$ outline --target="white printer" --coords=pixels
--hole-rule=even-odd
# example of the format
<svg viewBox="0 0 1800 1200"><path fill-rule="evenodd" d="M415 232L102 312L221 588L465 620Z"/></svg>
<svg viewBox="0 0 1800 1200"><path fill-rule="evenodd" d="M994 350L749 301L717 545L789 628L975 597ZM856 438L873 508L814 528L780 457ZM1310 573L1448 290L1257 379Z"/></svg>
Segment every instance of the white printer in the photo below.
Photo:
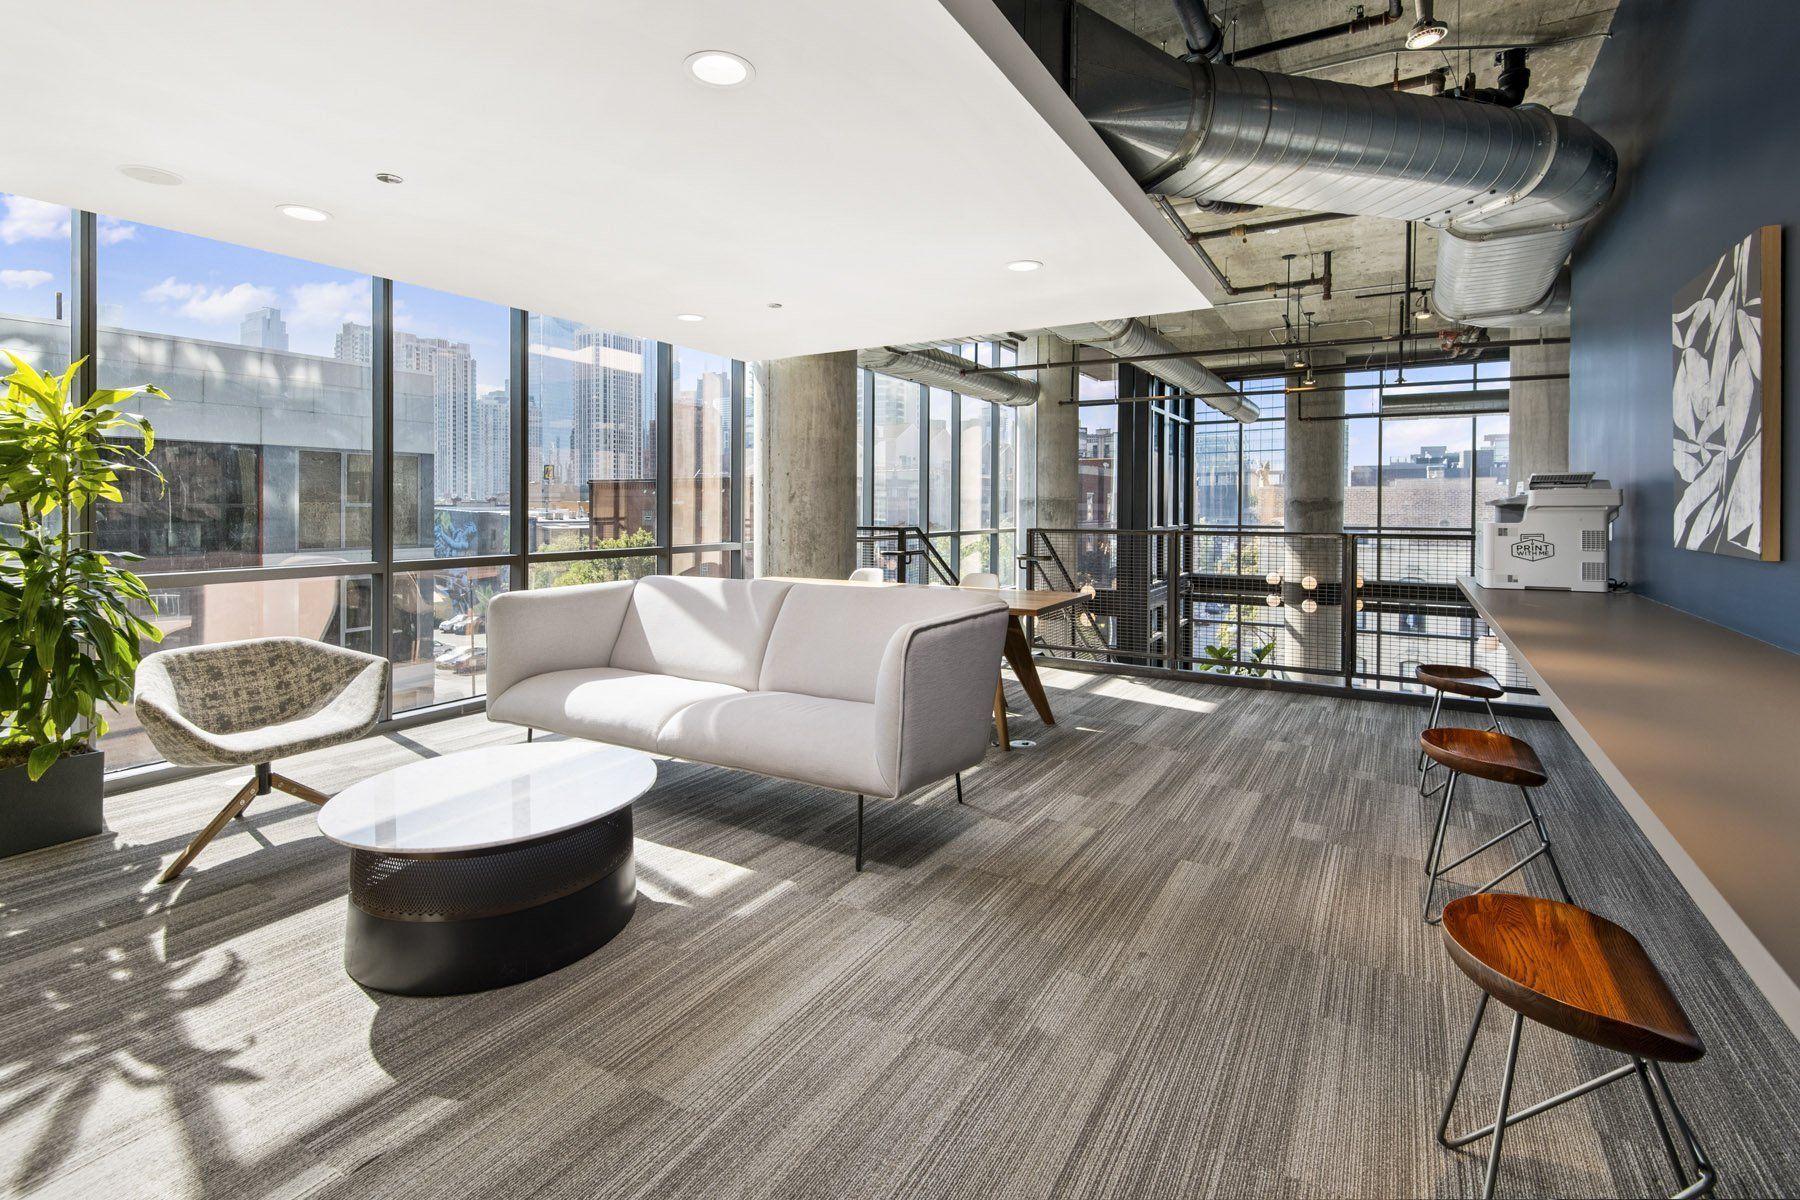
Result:
<svg viewBox="0 0 1800 1200"><path fill-rule="evenodd" d="M1609 525L1622 503L1622 492L1589 473L1532 474L1524 492L1490 502L1490 515L1479 525L1476 582L1484 588L1606 591L1609 574Z"/></svg>

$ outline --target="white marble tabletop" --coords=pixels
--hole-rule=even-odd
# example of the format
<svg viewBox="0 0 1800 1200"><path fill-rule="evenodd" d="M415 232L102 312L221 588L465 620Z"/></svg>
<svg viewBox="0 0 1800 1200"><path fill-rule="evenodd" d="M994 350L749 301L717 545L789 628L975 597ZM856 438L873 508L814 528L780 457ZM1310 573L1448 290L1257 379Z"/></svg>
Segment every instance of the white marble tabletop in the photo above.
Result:
<svg viewBox="0 0 1800 1200"><path fill-rule="evenodd" d="M317 814L319 829L328 839L355 849L400 855L472 852L532 841L593 821L625 807L650 788L657 774L653 758L634 750L579 741L504 745L454 753L401 766L349 787L328 801Z"/></svg>

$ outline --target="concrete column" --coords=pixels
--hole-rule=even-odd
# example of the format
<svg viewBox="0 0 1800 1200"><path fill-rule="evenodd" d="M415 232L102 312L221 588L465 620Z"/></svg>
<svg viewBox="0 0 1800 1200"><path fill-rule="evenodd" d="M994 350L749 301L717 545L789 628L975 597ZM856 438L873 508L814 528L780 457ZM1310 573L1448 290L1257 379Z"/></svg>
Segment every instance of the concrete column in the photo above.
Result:
<svg viewBox="0 0 1800 1200"><path fill-rule="evenodd" d="M1286 396L1284 530L1291 534L1340 535L1343 529L1346 440L1344 414L1344 393L1339 390L1346 380L1340 366L1321 362L1322 354L1314 352L1314 379L1320 389ZM1319 601L1328 586L1342 578L1341 537L1285 538L1284 554L1274 557L1284 577L1280 588L1288 633L1277 649L1280 664L1332 669L1341 662L1342 609ZM1328 680L1321 677L1295 673L1290 678ZM1309 578L1316 584L1312 589L1303 585ZM1310 600L1314 611L1305 611Z"/></svg>
<svg viewBox="0 0 1800 1200"><path fill-rule="evenodd" d="M1509 490L1516 492L1534 473L1569 471L1570 395L1568 379L1512 383L1510 397ZM1511 349L1511 375L1567 374L1569 369L1569 345L1518 346ZM1521 330L1509 332L1508 337L1530 337L1547 331Z"/></svg>
<svg viewBox="0 0 1800 1200"><path fill-rule="evenodd" d="M1025 552L1025 531L1033 527L1072 528L1076 525L1079 489L1078 462L1079 411L1071 402L1076 396L1076 371L1072 366L1037 371L1040 393L1036 403L1019 411L1019 551ZM1019 345L1020 362L1065 361L1073 358L1073 345L1059 338L1042 336L1025 339Z"/></svg>
<svg viewBox="0 0 1800 1200"><path fill-rule="evenodd" d="M845 578L856 565L856 354L847 351L752 364L762 383L761 402L756 413L755 533L757 574Z"/></svg>

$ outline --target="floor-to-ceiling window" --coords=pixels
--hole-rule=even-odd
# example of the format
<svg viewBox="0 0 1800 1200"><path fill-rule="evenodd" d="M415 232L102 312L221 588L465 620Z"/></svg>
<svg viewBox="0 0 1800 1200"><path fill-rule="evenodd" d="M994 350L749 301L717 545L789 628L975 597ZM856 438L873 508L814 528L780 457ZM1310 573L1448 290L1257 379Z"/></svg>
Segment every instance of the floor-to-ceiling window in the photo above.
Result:
<svg viewBox="0 0 1800 1200"><path fill-rule="evenodd" d="M1471 570L1475 529L1488 501L1510 491L1506 359L1355 370L1307 382L1279 376L1241 379L1234 387L1257 403L1262 416L1248 425L1228 418L1135 371L1132 398L1084 378L1079 398L1081 491L1077 516L1086 533L1062 547L1078 556L1080 579L1119 589L1120 624L1108 645L1148 646L1139 656L1241 674L1260 674L1263 661L1316 677L1342 672L1339 628L1308 620L1323 609L1318 572L1337 579L1348 554L1375 589L1356 611L1356 670L1385 686L1404 686L1414 663L1433 656L1508 671L1503 652L1470 615L1455 593L1455 578ZM1286 537L1287 499L1294 487L1317 491L1316 482L1289 478L1289 443L1304 426L1344 442L1342 531L1358 535L1340 549ZM1168 611L1157 598L1179 578L1193 599L1181 646L1161 634ZM1188 533L1179 539L1148 534L1150 530ZM1126 575L1143 586L1141 595L1126 587ZM1140 532L1106 533L1125 525Z"/></svg>
<svg viewBox="0 0 1800 1200"><path fill-rule="evenodd" d="M139 224L0 194L0 347L53 369L89 354L98 386L159 385L169 396L136 404L157 430L153 460L164 475L123 480L124 502L96 509L93 536L102 548L133 552L156 601L164 648L275 634L309 636L391 657L393 714L479 697L485 689L487 603L503 590L663 573L736 574L741 571L746 383L742 363L707 353ZM109 769L152 763L156 756L127 708L106 738ZM79 312L70 278L90 269L97 284Z"/></svg>
<svg viewBox="0 0 1800 1200"><path fill-rule="evenodd" d="M952 573L993 572L1009 583L1015 574L1017 504L1017 411L1005 406L881 374L859 371L858 440L858 523L865 527L916 527L926 533L937 557ZM1018 361L1015 346L985 341L949 347L954 352L986 365L1009 365ZM914 578L925 578L926 566L910 567Z"/></svg>
<svg viewBox="0 0 1800 1200"><path fill-rule="evenodd" d="M486 611L492 598L513 586L511 338L511 309L397 282L391 288L392 455L393 491L390 518L392 554L413 569L393 572L389 595L389 653L393 661L393 711L402 712L481 695L486 691ZM340 356L351 357L372 349L373 329L359 321L345 321L338 334Z"/></svg>

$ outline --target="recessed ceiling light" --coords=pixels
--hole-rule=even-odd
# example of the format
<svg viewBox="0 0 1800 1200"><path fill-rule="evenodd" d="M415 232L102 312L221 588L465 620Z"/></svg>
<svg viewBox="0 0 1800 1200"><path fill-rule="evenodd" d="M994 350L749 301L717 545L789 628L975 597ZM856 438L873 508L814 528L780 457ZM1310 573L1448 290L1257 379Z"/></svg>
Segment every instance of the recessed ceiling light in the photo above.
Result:
<svg viewBox="0 0 1800 1200"><path fill-rule="evenodd" d="M176 173L152 166L136 164L127 164L119 168L121 174L140 182L160 186L175 186L184 182L183 178Z"/></svg>
<svg viewBox="0 0 1800 1200"><path fill-rule="evenodd" d="M767 307L771 309L781 309L784 305L780 302L768 302Z"/></svg>
<svg viewBox="0 0 1800 1200"><path fill-rule="evenodd" d="M380 172L375 175L376 180L384 184L397 185L404 182L403 177L390 172Z"/></svg>
<svg viewBox="0 0 1800 1200"><path fill-rule="evenodd" d="M1016 272L1029 272L1038 270L1043 266L1043 262L1036 260L1022 259L1012 261L1007 263L1007 269Z"/></svg>
<svg viewBox="0 0 1800 1200"><path fill-rule="evenodd" d="M677 314L676 319L685 322L699 322L705 319L703 315L688 313Z"/></svg>
<svg viewBox="0 0 1800 1200"><path fill-rule="evenodd" d="M323 222L330 219L331 214L323 210L309 206L292 203L277 205L277 211L293 219L308 222Z"/></svg>
<svg viewBox="0 0 1800 1200"><path fill-rule="evenodd" d="M749 61L738 55L723 50L703 50L690 55L685 60L686 67L696 80L709 86L721 88L730 88L740 86L748 82L754 75L754 68Z"/></svg>

